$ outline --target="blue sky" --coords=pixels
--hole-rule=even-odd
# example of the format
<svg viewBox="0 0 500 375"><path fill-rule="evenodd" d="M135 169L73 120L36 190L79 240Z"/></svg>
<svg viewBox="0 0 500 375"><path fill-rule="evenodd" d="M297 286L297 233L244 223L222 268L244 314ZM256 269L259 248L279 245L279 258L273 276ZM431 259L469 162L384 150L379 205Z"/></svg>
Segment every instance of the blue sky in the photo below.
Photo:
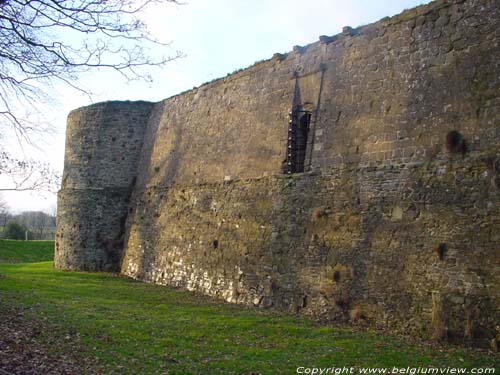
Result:
<svg viewBox="0 0 500 375"><path fill-rule="evenodd" d="M93 102L109 100L145 100L158 101L250 65L257 61L270 58L275 52L288 52L295 45L305 45L316 41L319 35L333 35L338 33L347 25L355 27L397 14L404 10L428 2L420 0L381 0L377 1L363 0L216 0L187 0L184 5L169 4L148 9L142 17L154 35L162 41L171 41L170 49L150 51L153 55L174 54L177 49L186 56L173 62L161 69L151 69L153 83L125 82L122 77L106 72L97 72L82 78L81 84L94 92ZM90 104L90 99L66 87L54 86L55 102L47 105L46 116L55 129L55 135L43 139L42 151L25 147L24 153L40 160L48 160L57 170L63 167L65 118L71 109ZM2 194L13 211L40 209L50 211L55 204L55 194L15 193Z"/></svg>

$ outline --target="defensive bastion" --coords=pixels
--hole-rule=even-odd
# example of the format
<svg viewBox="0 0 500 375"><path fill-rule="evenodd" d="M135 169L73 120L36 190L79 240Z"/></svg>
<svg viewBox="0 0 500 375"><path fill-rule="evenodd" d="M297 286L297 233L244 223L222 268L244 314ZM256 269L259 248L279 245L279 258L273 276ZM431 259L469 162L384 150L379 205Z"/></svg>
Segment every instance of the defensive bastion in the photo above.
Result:
<svg viewBox="0 0 500 375"><path fill-rule="evenodd" d="M117 272L140 280L202 292L231 302L303 313L335 320L365 321L375 326L437 338L452 337L496 345L499 338L500 304L500 8L499 0L437 1L356 29L346 27L340 35L320 37L319 41L283 54L160 102L105 102L74 110L69 114L63 184L59 195L55 266L60 269Z"/></svg>

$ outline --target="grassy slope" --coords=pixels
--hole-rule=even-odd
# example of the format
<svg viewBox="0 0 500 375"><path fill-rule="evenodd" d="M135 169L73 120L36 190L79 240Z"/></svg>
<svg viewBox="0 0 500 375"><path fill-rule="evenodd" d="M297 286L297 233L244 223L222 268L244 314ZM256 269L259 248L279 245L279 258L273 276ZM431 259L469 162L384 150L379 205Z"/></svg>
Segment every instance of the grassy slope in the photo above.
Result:
<svg viewBox="0 0 500 375"><path fill-rule="evenodd" d="M84 355L97 356L107 367L106 374L162 374L231 373L294 374L297 366L428 366L473 366L500 365L500 357L468 352L461 349L436 350L430 347L406 344L396 339L374 333L362 333L344 329L318 326L308 320L283 316L237 306L217 303L205 297L164 287L141 283L107 274L64 272L53 270L51 262L29 264L0 264L0 298L5 303L30 308L37 317L53 321L56 329L44 333L42 338L49 345L59 337L76 336L90 351Z"/></svg>
<svg viewBox="0 0 500 375"><path fill-rule="evenodd" d="M0 240L0 263L27 263L53 260L54 250L54 241L27 241L5 240Z"/></svg>

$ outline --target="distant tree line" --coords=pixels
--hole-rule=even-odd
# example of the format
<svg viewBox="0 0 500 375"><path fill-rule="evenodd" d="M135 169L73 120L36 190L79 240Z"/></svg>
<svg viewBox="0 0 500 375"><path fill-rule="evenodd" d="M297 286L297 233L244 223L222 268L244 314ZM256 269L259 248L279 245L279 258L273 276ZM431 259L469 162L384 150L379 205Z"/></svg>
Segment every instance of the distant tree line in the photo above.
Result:
<svg viewBox="0 0 500 375"><path fill-rule="evenodd" d="M31 240L52 240L55 236L56 221L55 214L50 214L40 211L28 211L17 214L10 213L6 205L0 200L0 238L6 239Z"/></svg>

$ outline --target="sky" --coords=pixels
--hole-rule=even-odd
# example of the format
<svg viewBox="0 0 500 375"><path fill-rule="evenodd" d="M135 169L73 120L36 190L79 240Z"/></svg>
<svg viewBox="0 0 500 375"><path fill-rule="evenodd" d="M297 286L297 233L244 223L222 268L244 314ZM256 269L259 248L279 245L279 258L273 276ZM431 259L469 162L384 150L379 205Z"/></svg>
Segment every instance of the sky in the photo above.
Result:
<svg viewBox="0 0 500 375"><path fill-rule="evenodd" d="M50 163L54 168L62 172L63 164L66 115L73 109L96 102L111 100L140 100L159 101L250 65L257 61L270 58L276 52L288 52L296 45L304 45L317 41L320 35L334 35L341 32L343 26L355 27L374 22L382 18L397 14L404 10L430 1L421 0L196 0L183 0L183 5L167 4L148 9L140 16L157 39L171 43L168 48L149 51L153 55L174 55L178 50L185 56L171 62L164 68L151 68L152 82L126 81L120 76L103 70L81 77L80 84L94 93L91 99L70 88L56 85L53 89L54 101L45 105L40 103L46 120L53 129L53 134L32 139L38 147L20 146L14 138L8 140L10 149L16 149L21 158L25 156ZM11 211L41 210L53 213L57 198L53 193L7 192L2 194ZM0 178L0 188L4 182Z"/></svg>

